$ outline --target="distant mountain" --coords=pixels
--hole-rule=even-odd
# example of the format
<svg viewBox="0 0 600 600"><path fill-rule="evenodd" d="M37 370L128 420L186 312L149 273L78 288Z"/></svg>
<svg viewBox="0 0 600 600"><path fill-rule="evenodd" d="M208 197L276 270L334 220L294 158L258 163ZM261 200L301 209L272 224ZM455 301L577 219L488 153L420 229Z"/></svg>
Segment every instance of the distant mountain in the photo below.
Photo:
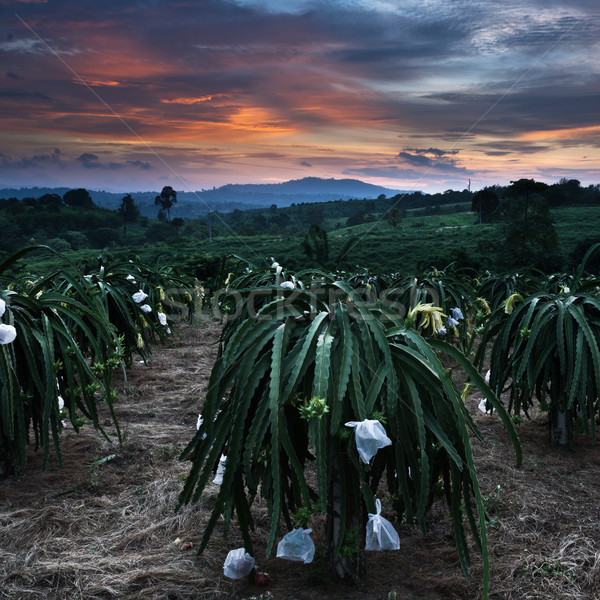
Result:
<svg viewBox="0 0 600 600"><path fill-rule="evenodd" d="M265 207L275 204L279 207L285 207L293 204L367 198L372 199L384 194L389 197L405 192L402 190L392 189L370 184L354 179L324 179L313 177L272 184L229 184L216 188L194 192L177 191L177 202L171 210L172 217L194 218L206 214L210 211L230 212L236 209L248 209ZM57 194L62 197L69 188L35 188L8 188L0 189L0 198L14 197L20 199L27 197L37 198L45 194ZM158 211L153 201L161 190L153 192L130 192L143 215L155 217ZM115 193L88 189L96 205L113 209L118 208L125 193Z"/></svg>
<svg viewBox="0 0 600 600"><path fill-rule="evenodd" d="M220 197L237 198L243 195L260 196L267 196L271 198L275 196L329 196L328 200L335 199L365 198L375 198L383 193L387 196L402 193L402 190L392 189L370 184L354 179L325 179L313 177L300 179L274 184L230 184L211 190L202 190L203 195L209 194Z"/></svg>

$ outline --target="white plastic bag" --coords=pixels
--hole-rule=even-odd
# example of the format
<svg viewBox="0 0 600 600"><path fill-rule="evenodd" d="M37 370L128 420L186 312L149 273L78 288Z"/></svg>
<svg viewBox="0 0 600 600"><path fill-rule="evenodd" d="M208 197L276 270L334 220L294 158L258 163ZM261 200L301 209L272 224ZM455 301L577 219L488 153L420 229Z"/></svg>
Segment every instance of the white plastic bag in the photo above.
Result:
<svg viewBox="0 0 600 600"><path fill-rule="evenodd" d="M370 551L393 550L398 550L400 546L399 536L391 523L381 516L381 502L377 498L376 503L377 514L373 514L369 513L366 529L366 543L365 550Z"/></svg>
<svg viewBox="0 0 600 600"><path fill-rule="evenodd" d="M315 552L315 545L310 535L312 529L297 528L286 534L278 544L277 551L277 557L291 560L304 562L306 564L312 562Z"/></svg>
<svg viewBox="0 0 600 600"><path fill-rule="evenodd" d="M392 444L391 439L387 436L384 428L379 421L366 419L360 422L349 422L345 423L346 426L355 428L355 438L357 449L361 459L364 463L368 463L381 447L382 448Z"/></svg>
<svg viewBox="0 0 600 600"><path fill-rule="evenodd" d="M197 421L197 430L199 430L202 425L204 421L204 420L201 413L199 413ZM207 435L205 432L202 437L202 440L206 439Z"/></svg>
<svg viewBox="0 0 600 600"><path fill-rule="evenodd" d="M255 559L250 554L245 551L245 548L239 548L230 551L228 554L224 563L224 575L233 579L240 579L249 575L252 570L255 566Z"/></svg>
<svg viewBox="0 0 600 600"><path fill-rule="evenodd" d="M223 477L225 473L226 464L227 460L227 456L221 455L217 469L215 479L214 477L213 483L220 485L223 483Z"/></svg>
<svg viewBox="0 0 600 600"><path fill-rule="evenodd" d="M488 409L487 406L487 400L484 398L482 398L479 403L478 405L478 409L482 412L486 414L492 414L492 408Z"/></svg>

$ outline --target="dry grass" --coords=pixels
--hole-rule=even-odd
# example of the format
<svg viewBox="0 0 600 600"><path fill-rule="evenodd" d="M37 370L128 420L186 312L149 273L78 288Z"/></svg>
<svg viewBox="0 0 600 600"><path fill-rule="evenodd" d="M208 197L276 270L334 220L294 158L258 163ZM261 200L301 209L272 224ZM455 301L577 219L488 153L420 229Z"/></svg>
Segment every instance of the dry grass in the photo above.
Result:
<svg viewBox="0 0 600 600"><path fill-rule="evenodd" d="M206 551L199 557L194 551L182 552L172 543L177 538L198 543L217 488L211 489L199 504L173 512L188 465L178 461L177 455L191 437L216 350L217 324L181 328L183 338L157 350L147 366L136 363L121 386L118 415L124 434L123 445L109 444L88 427L78 434L66 429L63 438L64 469L52 462L45 474L40 471L40 457L32 453L29 467L17 478L0 481L0 598L13 600L54 599L151 599L155 600L248 598L261 592L246 581L230 581L222 576L222 565L228 550L242 545L234 527L226 541L216 531ZM469 400L469 408L485 434L486 443L474 442L479 477L491 520L488 531L492 568L492 600L568 600L597 598L600 587L600 533L599 529L600 455L584 436L577 437L571 449L549 447L544 415L536 414L519 429L524 448L524 466L515 469L512 449L498 419L479 413L475 396ZM396 524L401 538L401 551L368 555L368 574L357 588L336 584L318 561L308 566L264 557L268 525L265 506L255 506L257 563L272 574L271 593L274 600L306 600L314 598L384 600L393 589L405 600L477 599L481 591L481 561L474 553L471 579L465 579L459 569L445 505L436 504L428 517L429 530L427 539L408 524ZM114 458L99 464L94 463L113 454ZM317 543L322 534L315 526Z"/></svg>

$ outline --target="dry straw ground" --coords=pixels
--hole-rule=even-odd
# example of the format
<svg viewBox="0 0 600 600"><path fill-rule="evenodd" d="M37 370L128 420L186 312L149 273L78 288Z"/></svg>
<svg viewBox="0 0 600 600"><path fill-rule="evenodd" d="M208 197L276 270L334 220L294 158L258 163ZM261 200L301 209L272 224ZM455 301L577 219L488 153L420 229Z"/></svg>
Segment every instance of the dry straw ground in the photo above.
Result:
<svg viewBox="0 0 600 600"><path fill-rule="evenodd" d="M410 525L396 523L401 539L401 551L368 554L368 575L356 588L335 583L319 562L306 566L263 556L268 525L264 507L256 506L256 562L271 574L272 582L266 589L222 577L222 564L229 549L242 545L234 529L227 540L216 534L204 554L179 550L172 542L177 538L198 543L216 487L200 503L175 514L173 510L188 464L178 462L178 453L192 436L215 354L219 325L211 322L179 328L180 337L157 349L147 365L136 363L121 386L118 416L125 436L122 446L107 443L88 427L77 435L67 428L63 437L64 469L59 469L54 460L44 474L40 470L40 457L32 452L29 467L17 477L0 482L0 598L13 600L54 599L137 599L170 600L256 597L268 593L273 600L344 599L385 600L391 590L404 600L476 599L480 595L481 563L475 554L471 578L466 580L459 569L446 511L442 503L434 506L429 516L429 530L426 539ZM567 600L600 598L600 455L585 436L576 436L572 448L549 447L544 416L539 414L519 427L525 456L522 468L515 468L512 448L497 419L478 412L476 395L467 401L486 438L486 443L474 442L477 468L490 517L489 544L492 561L491 599ZM317 543L322 533L315 527Z"/></svg>

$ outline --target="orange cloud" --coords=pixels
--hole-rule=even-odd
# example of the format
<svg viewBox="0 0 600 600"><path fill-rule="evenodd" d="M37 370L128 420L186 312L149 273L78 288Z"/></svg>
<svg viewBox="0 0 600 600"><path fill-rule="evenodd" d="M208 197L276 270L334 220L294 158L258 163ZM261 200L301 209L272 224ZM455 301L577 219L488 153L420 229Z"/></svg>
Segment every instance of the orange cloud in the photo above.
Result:
<svg viewBox="0 0 600 600"><path fill-rule="evenodd" d="M600 133L600 126L588 126L590 127L567 128L561 129L532 131L524 133L518 136L518 139L531 140L538 140L562 138L583 137L590 135L596 135Z"/></svg>
<svg viewBox="0 0 600 600"><path fill-rule="evenodd" d="M213 95L208 95L197 97L182 97L170 99L161 99L160 102L167 104L174 104L191 105L205 102L209 102L217 98L222 98L227 96L224 94L217 94Z"/></svg>
<svg viewBox="0 0 600 600"><path fill-rule="evenodd" d="M121 85L121 83L117 81L112 81L90 80L84 81L77 79L73 79L72 82L81 85L87 85L97 87L108 86L112 87Z"/></svg>

